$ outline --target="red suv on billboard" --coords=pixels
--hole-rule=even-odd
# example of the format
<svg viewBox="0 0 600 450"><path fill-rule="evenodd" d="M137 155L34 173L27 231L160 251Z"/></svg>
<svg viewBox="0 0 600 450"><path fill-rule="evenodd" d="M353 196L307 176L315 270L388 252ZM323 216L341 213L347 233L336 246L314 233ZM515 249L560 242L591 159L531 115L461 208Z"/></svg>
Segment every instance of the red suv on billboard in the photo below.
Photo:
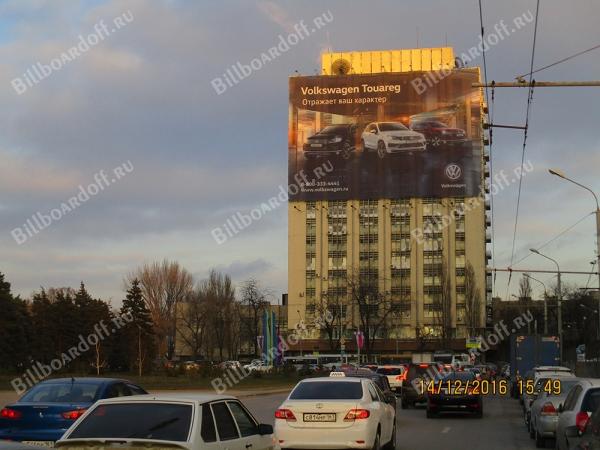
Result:
<svg viewBox="0 0 600 450"><path fill-rule="evenodd" d="M466 147L470 141L465 131L458 128L452 128L440 121L436 120L422 120L411 123L411 129L424 135L426 139L428 147L434 149L441 146L447 146Z"/></svg>

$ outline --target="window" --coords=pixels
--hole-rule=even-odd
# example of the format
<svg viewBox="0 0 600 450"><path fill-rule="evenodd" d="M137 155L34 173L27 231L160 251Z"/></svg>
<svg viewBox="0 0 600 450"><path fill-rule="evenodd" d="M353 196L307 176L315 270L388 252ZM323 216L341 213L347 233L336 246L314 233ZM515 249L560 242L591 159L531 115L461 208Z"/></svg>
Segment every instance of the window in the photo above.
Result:
<svg viewBox="0 0 600 450"><path fill-rule="evenodd" d="M339 400L343 399L350 400L359 400L363 395L361 382L353 381L303 381L293 391L290 396L290 400Z"/></svg>
<svg viewBox="0 0 600 450"><path fill-rule="evenodd" d="M245 409L237 402L228 402L228 405L234 417L237 424L242 437L245 437L257 434L257 424Z"/></svg>
<svg viewBox="0 0 600 450"><path fill-rule="evenodd" d="M590 411L595 412L600 405L600 389L589 389L585 395L581 408L582 411ZM562 390L562 385L561 388Z"/></svg>
<svg viewBox="0 0 600 450"><path fill-rule="evenodd" d="M114 438L149 439L183 442L187 442L190 429L193 408L190 404L174 403L156 403L148 401L141 403L121 403L101 405L93 410L72 432L68 439L79 439L94 438L100 436L107 439Z"/></svg>
<svg viewBox="0 0 600 450"><path fill-rule="evenodd" d="M216 441L216 431L212 414L210 407L207 403L202 406L202 415L201 432L201 436L204 442L208 443Z"/></svg>
<svg viewBox="0 0 600 450"><path fill-rule="evenodd" d="M372 383L368 383L368 387L371 398L374 402L380 401L380 399Z"/></svg>
<svg viewBox="0 0 600 450"><path fill-rule="evenodd" d="M109 398L129 396L131 395L131 391L129 389L125 384L121 383L115 383L110 386L107 391L105 398Z"/></svg>
<svg viewBox="0 0 600 450"><path fill-rule="evenodd" d="M219 440L223 441L227 440L238 439L239 437L235 422L227 406L224 402L212 404L212 412L213 412L219 436Z"/></svg>
<svg viewBox="0 0 600 450"><path fill-rule="evenodd" d="M580 394L581 394L582 388L579 384L570 391L565 400L564 407L562 408L566 411L574 410L573 409L574 407Z"/></svg>
<svg viewBox="0 0 600 450"><path fill-rule="evenodd" d="M134 395L143 395L147 394L147 392L139 386L131 384L127 384L127 386L130 390L133 396Z"/></svg>
<svg viewBox="0 0 600 450"><path fill-rule="evenodd" d="M69 382L51 382L41 383L35 386L20 399L25 402L38 402L51 403L62 402L66 403L91 402L95 400L102 383L83 383L77 382L73 383Z"/></svg>

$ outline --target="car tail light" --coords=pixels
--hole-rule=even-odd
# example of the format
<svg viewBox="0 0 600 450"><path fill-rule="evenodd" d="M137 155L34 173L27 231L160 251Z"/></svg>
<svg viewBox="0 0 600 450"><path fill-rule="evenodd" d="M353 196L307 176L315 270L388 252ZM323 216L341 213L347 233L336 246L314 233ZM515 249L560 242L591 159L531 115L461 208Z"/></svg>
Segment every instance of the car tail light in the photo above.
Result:
<svg viewBox="0 0 600 450"><path fill-rule="evenodd" d="M0 412L0 417L5 419L9 419L16 420L21 418L22 416L22 412L9 408L3 408Z"/></svg>
<svg viewBox="0 0 600 450"><path fill-rule="evenodd" d="M584 411L580 411L576 416L575 419L576 425L580 432L584 432L586 426L589 419L589 417L588 413Z"/></svg>
<svg viewBox="0 0 600 450"><path fill-rule="evenodd" d="M283 419L287 421L296 421L296 419L292 411L288 409L279 409L275 411L275 418L278 419Z"/></svg>
<svg viewBox="0 0 600 450"><path fill-rule="evenodd" d="M351 421L363 419L367 419L370 415L370 414L369 410L363 409L351 409L346 415L344 419L344 421Z"/></svg>
<svg viewBox="0 0 600 450"><path fill-rule="evenodd" d="M547 402L542 406L541 413L539 413L543 416L553 415L557 415L557 411L553 404L551 402Z"/></svg>
<svg viewBox="0 0 600 450"><path fill-rule="evenodd" d="M422 368L427 368L428 366L428 364L419 364L419 367Z"/></svg>
<svg viewBox="0 0 600 450"><path fill-rule="evenodd" d="M85 413L86 409L78 409L76 410L68 411L61 414L64 419L72 420L76 420L80 417Z"/></svg>

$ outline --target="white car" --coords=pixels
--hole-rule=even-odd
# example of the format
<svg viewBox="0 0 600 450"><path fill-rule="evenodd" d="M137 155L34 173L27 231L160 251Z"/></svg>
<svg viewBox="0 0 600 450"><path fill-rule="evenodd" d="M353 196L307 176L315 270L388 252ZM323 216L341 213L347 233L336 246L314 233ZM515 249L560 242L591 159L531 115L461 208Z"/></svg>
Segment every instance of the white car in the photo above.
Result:
<svg viewBox="0 0 600 450"><path fill-rule="evenodd" d="M407 374L406 367L403 365L385 365L377 367L376 373L384 375L387 377L391 390L395 392L397 395L401 395L402 384Z"/></svg>
<svg viewBox="0 0 600 450"><path fill-rule="evenodd" d="M275 413L275 435L280 448L315 449L372 449L379 450L384 444L387 449L394 449L396 439L396 409L385 401L384 394L370 379L346 377L340 372L341 376L311 378L300 381Z"/></svg>
<svg viewBox="0 0 600 450"><path fill-rule="evenodd" d="M243 368L247 371L259 371L266 372L272 369L273 366L271 366L265 365L263 361L256 359L258 360L253 360L250 364L244 365Z"/></svg>
<svg viewBox="0 0 600 450"><path fill-rule="evenodd" d="M111 447L126 448L202 450L206 449L255 450L272 450L274 445L272 425L259 424L251 414L236 397L222 395L203 395L179 397L175 395L163 396L145 395L141 396L119 397L98 401L69 428L60 440L56 442L56 447L71 450L95 448L99 449Z"/></svg>
<svg viewBox="0 0 600 450"><path fill-rule="evenodd" d="M361 139L363 151L367 152L372 150L377 151L378 157L383 158L387 155L394 153L408 151L423 151L426 147L426 141L424 135L409 129L401 123L397 122L373 122L366 126L362 134Z"/></svg>

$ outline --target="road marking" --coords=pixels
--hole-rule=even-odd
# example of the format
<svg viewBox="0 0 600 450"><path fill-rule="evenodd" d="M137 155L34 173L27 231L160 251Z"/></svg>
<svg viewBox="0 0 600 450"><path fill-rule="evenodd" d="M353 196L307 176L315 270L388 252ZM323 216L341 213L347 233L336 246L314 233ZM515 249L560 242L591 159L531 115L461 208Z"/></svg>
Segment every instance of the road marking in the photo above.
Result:
<svg viewBox="0 0 600 450"><path fill-rule="evenodd" d="M444 429L443 427L442 434L444 434L448 433L451 429L451 427L445 427Z"/></svg>

